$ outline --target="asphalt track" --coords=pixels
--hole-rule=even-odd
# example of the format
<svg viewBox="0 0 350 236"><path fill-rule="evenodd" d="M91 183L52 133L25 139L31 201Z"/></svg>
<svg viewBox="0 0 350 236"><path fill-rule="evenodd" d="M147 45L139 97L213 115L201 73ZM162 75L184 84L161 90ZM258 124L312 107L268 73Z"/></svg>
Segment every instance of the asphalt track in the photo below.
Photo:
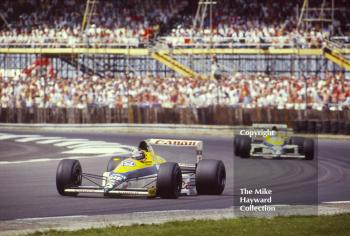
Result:
<svg viewBox="0 0 350 236"><path fill-rule="evenodd" d="M239 204L240 188L247 188L252 189L264 187L272 190L273 204L315 204L331 201L350 201L350 141L319 140L317 147L318 156L316 161L292 160L241 159L233 155L232 138L193 137L204 141L204 152L205 158L218 159L223 160L227 173L227 181L224 193L220 196L191 196L181 197L176 200L152 199L122 199L104 198L94 195L83 195L75 198L58 196L55 184L55 174L59 159L72 155L62 154L65 148L47 144L38 144L34 142L17 142L13 139L0 140L0 215L0 220L64 216L113 214L135 212L198 209L225 208ZM46 136L63 137L68 139L86 139L99 141L116 142L136 146L141 139L153 137L155 135L130 135L90 133L58 133L34 133ZM169 148L167 149L159 149L159 153L169 160L195 162L194 150ZM93 157L80 160L84 172L100 174L106 167L109 157ZM163 135L156 137L173 138L182 138L184 137ZM1 164L5 161L18 163ZM42 162L35 162L36 159L42 159ZM56 160L45 161L46 158ZM15 133L7 131L3 133Z"/></svg>

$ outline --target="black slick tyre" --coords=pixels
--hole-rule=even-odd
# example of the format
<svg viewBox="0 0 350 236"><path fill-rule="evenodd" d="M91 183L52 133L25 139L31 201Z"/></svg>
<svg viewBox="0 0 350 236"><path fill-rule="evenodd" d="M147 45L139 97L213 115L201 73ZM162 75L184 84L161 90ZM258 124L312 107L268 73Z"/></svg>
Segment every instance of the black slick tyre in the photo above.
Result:
<svg viewBox="0 0 350 236"><path fill-rule="evenodd" d="M69 159L65 159L60 161L56 172L56 184L57 190L60 195L67 196L75 196L79 193L68 193L64 191L65 189L73 187L77 187L81 185L82 181L82 170L80 162L77 160Z"/></svg>
<svg viewBox="0 0 350 236"><path fill-rule="evenodd" d="M251 138L247 136L242 136L240 140L240 145L239 150L241 159L242 158L248 158L250 157L251 143Z"/></svg>
<svg viewBox="0 0 350 236"><path fill-rule="evenodd" d="M226 179L226 172L225 167L222 161L206 159L207 160L202 160L198 162L196 170L196 189L198 194L209 195L221 195L225 187Z"/></svg>
<svg viewBox="0 0 350 236"><path fill-rule="evenodd" d="M178 164L173 162L165 162L167 163L162 163L159 167L157 178L157 195L162 198L170 199L174 199L178 198L181 192L182 184L182 175L181 170Z"/></svg>

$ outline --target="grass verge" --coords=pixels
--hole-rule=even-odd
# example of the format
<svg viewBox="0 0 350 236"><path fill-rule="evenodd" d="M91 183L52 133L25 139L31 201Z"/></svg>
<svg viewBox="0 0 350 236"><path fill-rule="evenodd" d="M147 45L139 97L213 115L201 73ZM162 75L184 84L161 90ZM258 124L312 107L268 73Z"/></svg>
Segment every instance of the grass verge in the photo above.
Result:
<svg viewBox="0 0 350 236"><path fill-rule="evenodd" d="M85 236L96 235L117 236L121 235L136 236L148 235L157 236L177 236L182 235L191 236L228 235L233 235L237 236L244 235L260 235L265 236L276 235L291 236L289 235L307 236L316 235L314 236L350 235L350 214L340 214L342 215L320 216L298 216L267 218L244 218L221 220L216 221L210 220L179 221L166 223L157 225L138 225L118 227L113 226L99 229L91 229L75 231L57 231L37 232L29 236L45 236L43 235L61 236L80 235Z"/></svg>

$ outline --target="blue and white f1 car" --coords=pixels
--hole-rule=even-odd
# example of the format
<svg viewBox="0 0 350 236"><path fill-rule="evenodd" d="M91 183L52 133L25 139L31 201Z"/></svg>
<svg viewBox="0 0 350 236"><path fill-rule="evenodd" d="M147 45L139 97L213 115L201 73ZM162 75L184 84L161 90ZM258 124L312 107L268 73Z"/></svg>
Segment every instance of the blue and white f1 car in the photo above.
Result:
<svg viewBox="0 0 350 236"><path fill-rule="evenodd" d="M226 171L223 161L217 160L203 159L202 151L204 142L197 140L148 139L140 142L139 146L132 152L125 155L116 154L111 157L107 165L107 170L98 175L89 173L84 173L79 160L65 159L61 160L58 166L56 174L56 185L59 194L65 196L76 196L81 193L93 193L102 194L107 197L113 196L120 197L139 197L141 196L151 198L157 197L164 198L177 198L181 195L192 195L199 194L220 195L224 190L226 178ZM169 162L154 150L153 146L174 147L192 147L196 148L196 163L187 163ZM175 155L182 155L179 151Z"/></svg>

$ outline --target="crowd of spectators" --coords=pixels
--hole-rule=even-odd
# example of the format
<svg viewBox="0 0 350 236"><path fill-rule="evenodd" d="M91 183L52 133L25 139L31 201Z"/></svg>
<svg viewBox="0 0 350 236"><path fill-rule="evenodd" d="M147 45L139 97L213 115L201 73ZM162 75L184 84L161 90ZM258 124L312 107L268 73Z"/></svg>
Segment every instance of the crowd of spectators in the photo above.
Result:
<svg viewBox="0 0 350 236"><path fill-rule="evenodd" d="M244 1L246 0L222 0L213 6L212 21L206 20L202 28L199 27L193 28L193 21L194 17L190 15L179 16L176 24L169 35L164 37L165 42L171 46L182 46L208 44L212 43L216 46L225 45L229 47L238 47L271 46L279 48L291 47L312 48L318 48L322 47L322 43L332 35L344 36L344 41L350 42L350 26L346 25L350 19L349 11L345 7L350 3L345 0L337 1L338 6L344 7L344 11L338 11L334 20L334 27L328 23L308 24L310 25L303 24L298 28L298 19L303 1L280 1L258 0ZM310 11L304 14L309 18L317 19L321 16L319 11ZM328 19L332 19L330 11L325 11L323 17ZM314 8L320 8L322 3L314 1ZM331 6L323 6L329 9ZM197 27L200 23L201 22L197 22Z"/></svg>
<svg viewBox="0 0 350 236"><path fill-rule="evenodd" d="M238 73L234 76L222 78L218 81L214 79L159 77L148 76L142 77L107 76L102 78L95 76L84 76L76 78L65 78L58 76L29 76L24 74L9 78L0 75L0 103L2 108L12 107L21 108L43 107L52 108L56 107L67 108L81 108L95 107L124 108L133 105L141 107L161 107L165 108L188 107L199 108L218 104L227 106L252 108L257 107L276 107L282 109L304 109L307 104L314 109L321 109L332 104L350 107L350 80L340 73L336 74L326 73L324 80L315 75L307 78L297 78L289 76L274 77L261 74L247 75Z"/></svg>
<svg viewBox="0 0 350 236"><path fill-rule="evenodd" d="M344 9L335 13L334 29L329 23L321 24L310 24L297 30L298 14L302 5L303 1L240 0L220 0L213 7L213 15L211 21L208 13L205 18L203 27L192 28L198 0L120 0L116 1L110 0L99 1L92 17L91 23L86 30L80 29L86 5L86 0L29 0L21 1L3 0L0 8L0 14L9 22L9 27L4 23L0 25L0 46L19 45L33 47L39 44L49 47L77 47L82 45L92 47L141 47L145 47L156 40L161 39L170 47L178 46L199 45L213 43L218 46L226 46L235 47L271 45L278 48L296 46L310 48L321 47L324 39L329 37L332 33L339 36L345 36L345 42L350 37L348 21L350 21L349 7L349 1L345 0L336 1L338 9ZM310 18L320 18L320 12L308 12ZM319 1L309 1L317 4L315 6L320 7ZM329 11L323 17L330 18Z"/></svg>
<svg viewBox="0 0 350 236"><path fill-rule="evenodd" d="M147 44L160 33L161 28L165 26L173 16L177 14L186 7L187 2L183 0L120 0L116 1L110 0L97 1L94 12L91 16L90 23L84 31L81 27L87 0L34 0L22 1L22 5L14 7L16 1L5 0L0 10L4 17L8 19L9 28L4 23L0 29L0 45L4 46L11 45L35 47L35 45L43 45L47 47L77 47L82 45L92 47L96 47L106 45L117 47L122 46L139 47ZM17 14L11 14L17 10Z"/></svg>

